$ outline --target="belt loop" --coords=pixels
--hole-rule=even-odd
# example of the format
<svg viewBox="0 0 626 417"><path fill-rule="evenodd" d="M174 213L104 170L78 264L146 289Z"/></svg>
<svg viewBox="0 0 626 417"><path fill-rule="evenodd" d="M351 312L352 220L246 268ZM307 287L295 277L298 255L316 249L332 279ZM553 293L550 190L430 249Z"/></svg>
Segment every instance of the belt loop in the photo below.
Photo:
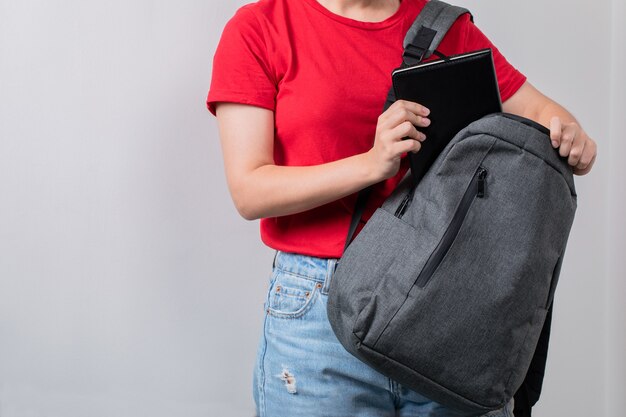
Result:
<svg viewBox="0 0 626 417"><path fill-rule="evenodd" d="M328 294L329 291L331 278L334 272L336 267L337 259L328 259L326 276L322 290L322 294Z"/></svg>
<svg viewBox="0 0 626 417"><path fill-rule="evenodd" d="M279 251L277 250L275 253L273 260L272 267L272 269L274 269L276 264L276 261L278 254Z"/></svg>

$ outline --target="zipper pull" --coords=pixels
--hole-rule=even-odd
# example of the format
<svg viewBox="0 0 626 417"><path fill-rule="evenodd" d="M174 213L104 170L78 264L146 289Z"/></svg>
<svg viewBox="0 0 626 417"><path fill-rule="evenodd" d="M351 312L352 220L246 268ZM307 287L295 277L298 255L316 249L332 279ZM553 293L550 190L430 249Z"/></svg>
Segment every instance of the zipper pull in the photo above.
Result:
<svg viewBox="0 0 626 417"><path fill-rule="evenodd" d="M485 180L487 176L487 171L484 167L480 167L477 173L478 177L477 197L482 198L485 196Z"/></svg>
<svg viewBox="0 0 626 417"><path fill-rule="evenodd" d="M395 217L401 218L406 211L410 204L413 196L414 194L414 189L412 189L404 198L395 213Z"/></svg>

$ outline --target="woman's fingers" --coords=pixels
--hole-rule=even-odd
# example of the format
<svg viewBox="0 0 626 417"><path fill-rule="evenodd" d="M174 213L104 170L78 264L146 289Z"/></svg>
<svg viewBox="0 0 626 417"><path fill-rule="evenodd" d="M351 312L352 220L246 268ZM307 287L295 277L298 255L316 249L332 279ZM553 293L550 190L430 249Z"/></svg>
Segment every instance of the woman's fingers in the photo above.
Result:
<svg viewBox="0 0 626 417"><path fill-rule="evenodd" d="M422 145L420 141L412 139L407 139L402 141L395 144L396 152L400 155L411 152L412 153L416 153L420 150Z"/></svg>
<svg viewBox="0 0 626 417"><path fill-rule="evenodd" d="M551 118L550 125L550 137L553 148L557 148L560 146L561 142L562 126L561 121L559 117L556 116Z"/></svg>
<svg viewBox="0 0 626 417"><path fill-rule="evenodd" d="M388 119L385 122L385 127L392 128L406 121L411 122L413 125L421 127L426 127L430 125L430 121L427 117L416 114L411 111L407 109L403 108L396 111L389 115Z"/></svg>
<svg viewBox="0 0 626 417"><path fill-rule="evenodd" d="M584 175L590 171L595 161L597 150L597 145L582 129L576 122L566 123L562 123L559 117L554 116L550 122L550 139L554 148L558 148L559 155L567 159L568 164L573 168L573 172L578 175Z"/></svg>
<svg viewBox="0 0 626 417"><path fill-rule="evenodd" d="M380 127L392 129L403 122L408 121L417 126L426 127L430 125L430 121L427 117L430 113L428 109L420 104L402 100L398 100L391 105L381 116L379 119L379 123Z"/></svg>
<svg viewBox="0 0 626 417"><path fill-rule="evenodd" d="M595 162L596 158L595 152L589 163L584 164L586 163L581 162L575 167L574 168L573 173L577 175L585 175L590 172Z"/></svg>
<svg viewBox="0 0 626 417"><path fill-rule="evenodd" d="M597 153L597 146L595 142L590 138L586 143L579 161L576 165L574 169L574 173L578 175L584 175L590 171L595 161Z"/></svg>
<svg viewBox="0 0 626 417"><path fill-rule="evenodd" d="M572 148L575 140L577 136L577 131L572 124L567 125L561 127L562 131L560 141L559 154L563 157L569 157Z"/></svg>
<svg viewBox="0 0 626 417"><path fill-rule="evenodd" d="M372 156L373 168L380 173L381 177L385 179L395 175L399 170L401 156L408 152L418 152L421 148L421 141L425 140L426 136L417 130L416 126L423 127L430 125L430 121L427 117L430 111L420 104L402 100L398 100L389 107L378 119L376 130L374 145L368 153Z"/></svg>
<svg viewBox="0 0 626 417"><path fill-rule="evenodd" d="M584 153L585 148L587 143L585 135L581 132L574 131L574 137L571 148L569 152L568 160L568 164L573 167L576 167L579 163Z"/></svg>
<svg viewBox="0 0 626 417"><path fill-rule="evenodd" d="M401 154L407 152L406 148L414 152L418 151L421 147L420 142L426 139L426 136L421 132L419 132L411 122L406 121L402 123L395 128L391 130L390 135L399 143L406 142L410 143L395 147L396 151L395 154ZM409 142L417 142L412 144Z"/></svg>
<svg viewBox="0 0 626 417"><path fill-rule="evenodd" d="M430 110L424 106L418 103L410 101L404 100L398 100L390 106L388 110L394 108L405 108L418 115L426 117L430 114Z"/></svg>
<svg viewBox="0 0 626 417"><path fill-rule="evenodd" d="M413 142L419 142L425 140L425 135L417 130L411 122L405 121L394 128L386 131L381 134L379 138L380 146L390 158L394 158L403 153L396 145L399 143L412 141Z"/></svg>

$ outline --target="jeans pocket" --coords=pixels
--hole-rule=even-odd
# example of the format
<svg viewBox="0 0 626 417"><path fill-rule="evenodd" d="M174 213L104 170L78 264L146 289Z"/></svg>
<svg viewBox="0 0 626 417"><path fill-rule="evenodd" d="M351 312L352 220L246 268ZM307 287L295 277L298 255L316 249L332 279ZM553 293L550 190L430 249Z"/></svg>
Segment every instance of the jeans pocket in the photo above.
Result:
<svg viewBox="0 0 626 417"><path fill-rule="evenodd" d="M294 275L284 271L280 271L275 274L270 286L268 300L267 313L273 316L283 318L295 318L302 317L311 307L317 297L317 293L322 287L322 283L311 279Z"/></svg>

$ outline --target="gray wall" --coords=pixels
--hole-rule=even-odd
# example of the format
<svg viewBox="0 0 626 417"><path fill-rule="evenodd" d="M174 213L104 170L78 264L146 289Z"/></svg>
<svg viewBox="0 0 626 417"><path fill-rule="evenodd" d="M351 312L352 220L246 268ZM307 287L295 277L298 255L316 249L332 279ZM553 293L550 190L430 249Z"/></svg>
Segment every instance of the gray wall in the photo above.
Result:
<svg viewBox="0 0 626 417"><path fill-rule="evenodd" d="M226 188L215 121L203 107L211 71L211 60L224 23L243 2L195 1L80 1L0 0L0 417L252 416L251 373L261 324L263 299L273 253L259 242L257 223L243 221L236 213ZM537 416L621 416L624 408L626 336L624 330L626 199L620 159L626 152L622 131L626 110L625 9L621 0L481 1L457 1L473 9L477 23L537 87L570 109L599 144L600 155L592 175L577 178L579 207L558 289L547 377Z"/></svg>

